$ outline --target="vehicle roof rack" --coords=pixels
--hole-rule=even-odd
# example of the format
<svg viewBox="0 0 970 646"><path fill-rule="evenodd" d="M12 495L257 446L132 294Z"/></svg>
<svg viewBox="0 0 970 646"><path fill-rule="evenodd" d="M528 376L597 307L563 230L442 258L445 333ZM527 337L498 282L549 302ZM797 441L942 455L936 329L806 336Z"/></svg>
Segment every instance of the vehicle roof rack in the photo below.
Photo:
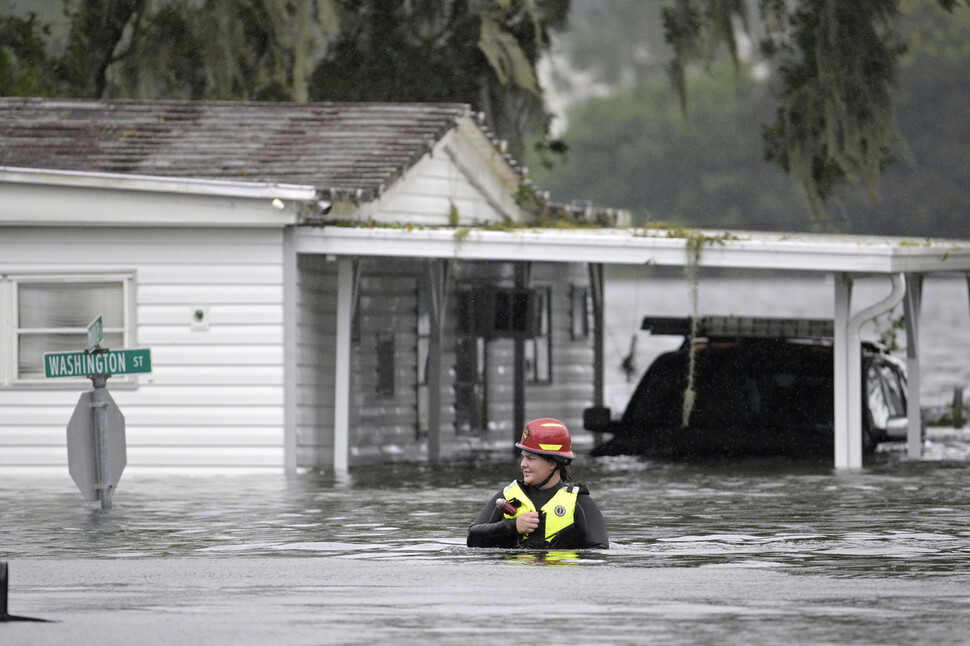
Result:
<svg viewBox="0 0 970 646"><path fill-rule="evenodd" d="M710 338L741 338L746 337L800 339L831 339L835 333L832 319L810 319L730 316L705 316L698 318L696 336ZM691 317L654 317L648 316L643 318L641 328L655 335L673 335L689 337L691 330Z"/></svg>

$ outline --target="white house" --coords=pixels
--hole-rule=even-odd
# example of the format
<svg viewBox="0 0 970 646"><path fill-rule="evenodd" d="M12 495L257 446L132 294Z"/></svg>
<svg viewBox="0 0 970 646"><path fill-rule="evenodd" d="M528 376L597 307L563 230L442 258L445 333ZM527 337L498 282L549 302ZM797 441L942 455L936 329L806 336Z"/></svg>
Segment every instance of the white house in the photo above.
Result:
<svg viewBox="0 0 970 646"><path fill-rule="evenodd" d="M424 227L447 227L446 236L460 248L470 226L524 224L536 215L519 207L525 176L464 105L311 104L0 99L0 468L62 468L66 463L65 426L88 380L44 378L43 353L84 349L88 322L103 315L106 348L151 348L151 374L112 377L107 387L126 418L128 468L340 468L373 460L436 459L475 447L507 446L526 416L561 416L580 428L581 409L593 401L593 348L589 325L590 271L567 257L531 265L528 254L467 260L457 253L422 256L423 241L406 239ZM316 250L315 231L352 231L348 224L405 235L390 255Z"/></svg>
<svg viewBox="0 0 970 646"><path fill-rule="evenodd" d="M918 396L918 326L921 277L932 272L970 272L970 242L811 235L540 227L545 220L622 224L614 211L557 208L530 188L526 175L463 105L234 103L0 98L0 469L64 469L66 424L88 380L44 378L43 353L84 349L88 322L101 314L107 348L151 348L152 373L111 378L107 386L127 419L128 469L346 469L354 464L390 460L436 460L485 448L508 447L528 417L558 416L580 435L582 409L603 402L602 269L604 264L659 264L833 273L836 323L836 466L861 467L861 427L857 331L860 315L879 311L880 305L852 314L852 282L859 276L884 275L896 301L906 298L911 382ZM919 451L919 418L910 418L910 451Z"/></svg>

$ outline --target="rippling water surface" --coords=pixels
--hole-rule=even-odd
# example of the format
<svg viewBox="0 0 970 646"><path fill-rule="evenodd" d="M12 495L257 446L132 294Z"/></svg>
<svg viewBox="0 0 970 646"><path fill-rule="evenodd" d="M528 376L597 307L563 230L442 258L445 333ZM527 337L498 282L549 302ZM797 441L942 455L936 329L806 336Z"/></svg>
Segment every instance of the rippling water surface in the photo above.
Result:
<svg viewBox="0 0 970 646"><path fill-rule="evenodd" d="M516 476L514 456L435 469L410 466L355 469L348 477L267 475L203 476L124 474L109 511L84 501L66 474L0 478L0 559L10 562L10 613L50 619L51 623L0 623L0 644L486 644L511 642L589 644L959 644L970 634L970 461L970 430L929 428L923 459L911 460L900 447L885 447L862 472L835 472L828 463L757 460L679 464L628 458L578 459L575 476L588 485L607 519L612 545L608 551L523 553L465 548L465 529L493 492ZM942 292L961 313L934 310L935 321L956 318L958 324L938 327L924 351L940 376L924 379L925 397L942 397L968 377L965 283L950 281ZM824 284L801 293L805 303L814 303L829 293ZM626 382L615 371L609 376L611 391L620 398ZM620 347L629 332L617 327L610 338ZM643 309L642 297L624 300Z"/></svg>
<svg viewBox="0 0 970 646"><path fill-rule="evenodd" d="M407 468L360 469L342 482L321 476L123 477L110 511L82 501L67 478L11 478L0 483L2 557L11 567L11 613L57 620L49 624L0 624L0 642L5 644L106 643L168 643L173 631L196 643L486 643L518 637L519 632L566 633L556 641L579 644L630 644L925 643L927 633L944 643L963 643L970 625L970 538L967 463L957 458L970 442L965 431L931 433L930 456L915 462L900 451L884 452L863 472L836 473L827 464L767 461L668 465L631 458L602 458L578 466L576 476L588 484L607 518L612 543L610 551L527 553L466 549L463 532L493 491L514 476L514 460L438 470Z"/></svg>

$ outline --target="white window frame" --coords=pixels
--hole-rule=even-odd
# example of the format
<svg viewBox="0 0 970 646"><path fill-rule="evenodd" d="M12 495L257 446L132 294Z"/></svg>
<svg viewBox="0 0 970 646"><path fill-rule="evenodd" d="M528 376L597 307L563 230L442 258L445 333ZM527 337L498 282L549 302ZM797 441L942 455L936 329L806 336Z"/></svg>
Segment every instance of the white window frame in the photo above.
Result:
<svg viewBox="0 0 970 646"><path fill-rule="evenodd" d="M19 289L21 284L38 283L122 283L122 311L124 318L123 327L104 327L106 333L121 333L123 338L123 348L110 348L116 350L136 347L134 298L135 271L101 273L94 272L74 273L21 273L9 272L0 274L0 388L21 387L67 387L76 388L78 384L90 382L85 378L20 378L18 349L19 327ZM131 385L136 383L136 375L117 375L110 378L109 386ZM77 329L77 333L86 333L86 327ZM86 348L78 348L81 352Z"/></svg>

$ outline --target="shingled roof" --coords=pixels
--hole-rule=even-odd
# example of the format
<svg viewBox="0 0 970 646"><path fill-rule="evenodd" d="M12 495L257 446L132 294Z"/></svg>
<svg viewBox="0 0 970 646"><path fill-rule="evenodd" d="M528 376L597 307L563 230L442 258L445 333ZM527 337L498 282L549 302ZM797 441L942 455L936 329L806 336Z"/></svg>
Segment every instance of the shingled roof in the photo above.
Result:
<svg viewBox="0 0 970 646"><path fill-rule="evenodd" d="M419 160L471 108L462 104L215 102L55 99L0 97L0 166L56 170L309 185L334 200L353 195L365 200L373 199L406 169Z"/></svg>

